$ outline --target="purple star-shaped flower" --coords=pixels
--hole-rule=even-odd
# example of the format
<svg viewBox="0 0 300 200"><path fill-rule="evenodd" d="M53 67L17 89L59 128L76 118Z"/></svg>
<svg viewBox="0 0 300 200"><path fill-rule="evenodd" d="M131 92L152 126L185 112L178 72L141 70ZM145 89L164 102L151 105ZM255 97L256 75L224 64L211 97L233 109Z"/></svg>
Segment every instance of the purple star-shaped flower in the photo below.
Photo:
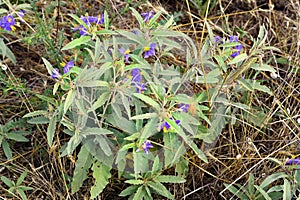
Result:
<svg viewBox="0 0 300 200"><path fill-rule="evenodd" d="M73 66L74 68L74 60L70 60L72 61L67 62L64 66L63 72L64 70L64 74L68 73Z"/></svg>
<svg viewBox="0 0 300 200"><path fill-rule="evenodd" d="M153 148L153 145L149 142L151 141L145 141L142 146L142 147L146 154L150 153L149 152L149 148Z"/></svg>
<svg viewBox="0 0 300 200"><path fill-rule="evenodd" d="M161 126L161 130L163 130L163 132L167 132L171 127L169 123L165 121L165 123L164 121L162 125ZM178 126L180 124L180 120L175 120L175 122ZM174 120L172 118L169 119Z"/></svg>
<svg viewBox="0 0 300 200"><path fill-rule="evenodd" d="M188 110L190 106L191 105L182 103L180 105L179 103L178 111L181 112L181 111L184 112L188 112Z"/></svg>
<svg viewBox="0 0 300 200"><path fill-rule="evenodd" d="M86 28L82 25L78 26L74 28L73 27L73 31L80 30L80 35L83 36L88 34L88 32Z"/></svg>
<svg viewBox="0 0 300 200"><path fill-rule="evenodd" d="M128 63L129 63L129 61L130 55L129 57L130 50L129 49L125 50L124 48L120 48L119 51L124 57L125 62Z"/></svg>
<svg viewBox="0 0 300 200"><path fill-rule="evenodd" d="M55 68L52 72L51 78L58 79L56 78L60 77L59 69Z"/></svg>
<svg viewBox="0 0 300 200"><path fill-rule="evenodd" d="M99 24L103 24L104 22L104 14L102 14L101 17L87 16L82 16L80 19L84 21L84 23L88 26L90 26L91 23Z"/></svg>
<svg viewBox="0 0 300 200"><path fill-rule="evenodd" d="M26 12L23 10L19 10L21 11L17 12L17 15L21 18L23 18Z"/></svg>
<svg viewBox="0 0 300 200"><path fill-rule="evenodd" d="M136 91L139 93L141 93L145 91L146 89L146 85L147 85L146 83L142 83L142 76L139 69L137 68L133 68L131 73L132 75L132 79L131 81L132 85L136 86Z"/></svg>
<svg viewBox="0 0 300 200"><path fill-rule="evenodd" d="M4 30L11 31L13 30L13 27L15 24L16 23L14 17L11 15L6 15L8 16L3 16L1 20L0 21L0 28L1 26Z"/></svg>
<svg viewBox="0 0 300 200"><path fill-rule="evenodd" d="M214 39L214 43L215 43L219 42L222 38L219 36L215 36Z"/></svg>
<svg viewBox="0 0 300 200"><path fill-rule="evenodd" d="M238 42L238 36L232 35L234 36L230 36L229 38L230 42Z"/></svg>
<svg viewBox="0 0 300 200"><path fill-rule="evenodd" d="M156 43L152 43L151 42L150 47L145 47L144 50L145 51L144 54L144 58L149 58L151 56L155 55L155 53Z"/></svg>
<svg viewBox="0 0 300 200"><path fill-rule="evenodd" d="M144 19L144 23L145 22L149 20L154 16L154 12L152 11L148 11L150 12L141 13L141 15Z"/></svg>
<svg viewBox="0 0 300 200"><path fill-rule="evenodd" d="M300 165L300 159L288 159L285 164L286 165Z"/></svg>

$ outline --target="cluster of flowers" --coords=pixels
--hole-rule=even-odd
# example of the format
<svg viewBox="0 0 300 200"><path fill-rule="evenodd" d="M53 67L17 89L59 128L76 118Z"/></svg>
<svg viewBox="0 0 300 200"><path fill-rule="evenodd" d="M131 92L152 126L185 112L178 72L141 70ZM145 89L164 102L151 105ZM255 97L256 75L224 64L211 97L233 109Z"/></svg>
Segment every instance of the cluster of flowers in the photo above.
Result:
<svg viewBox="0 0 300 200"><path fill-rule="evenodd" d="M0 20L0 27L4 29L5 30L10 31L14 31L15 29L16 20L15 19L10 13L9 15L3 16ZM22 10L17 13L17 14L21 20L24 16L26 11Z"/></svg>
<svg viewBox="0 0 300 200"><path fill-rule="evenodd" d="M63 68L63 73L65 74L69 72L70 70L74 65L74 60L72 60L66 63L61 63L61 64ZM52 73L51 77L55 79L59 78L61 75L58 68L55 68Z"/></svg>
<svg viewBox="0 0 300 200"><path fill-rule="evenodd" d="M234 51L231 55L232 58L234 58L239 55L243 47L243 45L242 44L238 44L238 45L234 47ZM238 40L238 36L232 35L234 36L230 36L229 39L229 41L230 43L235 42L239 42ZM222 43L222 38L219 36L215 36L214 41L216 43L220 42L222 45L223 41Z"/></svg>
<svg viewBox="0 0 300 200"><path fill-rule="evenodd" d="M144 150L147 155L149 152L149 148L153 148L153 146L150 141L146 140L143 144L141 148L139 148L136 150L137 152L141 150L142 149ZM188 112L188 110L190 106L189 104L185 104L181 103L183 104L179 104L177 111L180 112ZM163 132L168 132L170 130L171 126L168 122L164 121L160 128ZM180 120L176 120L175 119L175 123L178 125L180 125ZM170 120L174 120L173 118L170 118Z"/></svg>
<svg viewBox="0 0 300 200"><path fill-rule="evenodd" d="M288 159L285 164L286 165L300 165L300 159L296 158L292 158L294 159Z"/></svg>
<svg viewBox="0 0 300 200"><path fill-rule="evenodd" d="M90 28L92 23L97 24L95 25L99 25L104 24L104 14L102 14L101 17L87 16L81 16L80 19L85 23L88 28ZM73 28L73 31L79 30L80 31L80 35L82 36L87 35L89 34L89 30L83 25L80 25L80 26Z"/></svg>

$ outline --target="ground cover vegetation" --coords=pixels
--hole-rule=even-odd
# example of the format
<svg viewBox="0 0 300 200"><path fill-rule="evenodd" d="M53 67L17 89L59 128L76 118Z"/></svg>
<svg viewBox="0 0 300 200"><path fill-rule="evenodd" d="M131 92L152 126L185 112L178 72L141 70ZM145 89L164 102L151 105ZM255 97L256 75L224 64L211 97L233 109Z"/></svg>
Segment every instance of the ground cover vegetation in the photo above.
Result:
<svg viewBox="0 0 300 200"><path fill-rule="evenodd" d="M210 0L198 1L78 1L25 1L1 0L0 5L0 85L0 197L4 199L270 199L298 199L300 195L299 148L300 117L299 108L300 4L297 0L251 1Z"/></svg>

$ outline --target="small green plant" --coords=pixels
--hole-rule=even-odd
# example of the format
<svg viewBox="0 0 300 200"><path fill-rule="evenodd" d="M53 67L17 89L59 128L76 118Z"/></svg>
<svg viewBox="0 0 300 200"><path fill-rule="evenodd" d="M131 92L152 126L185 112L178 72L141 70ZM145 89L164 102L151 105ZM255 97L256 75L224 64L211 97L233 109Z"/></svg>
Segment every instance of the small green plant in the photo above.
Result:
<svg viewBox="0 0 300 200"><path fill-rule="evenodd" d="M27 195L26 197L25 191L32 190L34 188L22 185L21 185L25 178L27 174L27 171L24 171L17 180L17 182L15 182L11 180L5 176L1 176L1 180L5 185L9 187L9 189L5 189L10 195L17 196L21 197L23 200L27 200Z"/></svg>
<svg viewBox="0 0 300 200"><path fill-rule="evenodd" d="M252 173L250 173L247 183L245 186L238 184L231 185L227 184L224 184L229 191L237 197L242 200L281 200L279 199L289 200L298 198L300 187L300 175L299 166L293 167L294 170L292 174L284 172L276 173L272 174L265 178L263 182L259 185L255 185L255 179Z"/></svg>
<svg viewBox="0 0 300 200"><path fill-rule="evenodd" d="M10 146L10 142L12 141L19 142L27 142L29 141L25 136L29 134L30 134L30 132L25 130L20 130L20 129L24 124L24 120L23 122L22 119L18 121L10 121L5 124L4 125L0 124L0 145L2 148L7 159L11 159L12 157L12 151Z"/></svg>

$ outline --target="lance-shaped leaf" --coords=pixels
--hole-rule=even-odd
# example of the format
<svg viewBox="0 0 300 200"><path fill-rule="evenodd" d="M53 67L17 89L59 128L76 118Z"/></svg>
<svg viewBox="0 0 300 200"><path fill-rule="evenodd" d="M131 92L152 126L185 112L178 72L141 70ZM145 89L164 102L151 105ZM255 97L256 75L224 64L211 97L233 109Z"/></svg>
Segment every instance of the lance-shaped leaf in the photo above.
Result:
<svg viewBox="0 0 300 200"><path fill-rule="evenodd" d="M82 36L79 38L75 39L62 48L62 50L68 50L76 47L80 45L88 43L90 40L91 42L91 37L89 36Z"/></svg>
<svg viewBox="0 0 300 200"><path fill-rule="evenodd" d="M82 185L84 180L85 180L88 178L87 174L89 169L91 165L93 160L91 155L85 147L86 146L82 146L80 152L78 153L78 157L75 166L75 168L71 184L71 190L73 194L79 190L79 189Z"/></svg>
<svg viewBox="0 0 300 200"><path fill-rule="evenodd" d="M92 168L93 174L94 179L95 177L95 183L92 187L90 193L91 193L91 197L92 199L97 197L103 190L109 182L108 180L111 176L110 169L111 171L111 166L108 166L103 164L99 162L97 162L93 164Z"/></svg>

